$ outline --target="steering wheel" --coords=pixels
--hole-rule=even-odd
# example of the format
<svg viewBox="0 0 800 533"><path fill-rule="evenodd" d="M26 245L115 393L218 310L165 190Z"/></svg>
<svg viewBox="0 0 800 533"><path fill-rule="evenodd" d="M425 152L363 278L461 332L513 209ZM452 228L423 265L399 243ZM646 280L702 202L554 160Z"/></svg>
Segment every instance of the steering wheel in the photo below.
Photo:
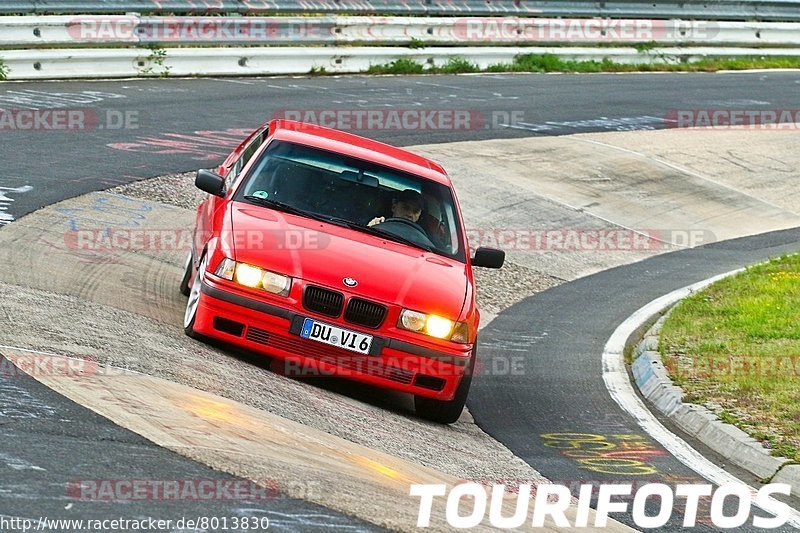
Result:
<svg viewBox="0 0 800 533"><path fill-rule="evenodd" d="M422 226L417 223L407 219L398 217L389 217L384 220L381 224L392 223L399 223L404 224L420 232L427 237L427 233Z"/></svg>
<svg viewBox="0 0 800 533"><path fill-rule="evenodd" d="M378 225L388 231L396 234L401 237L408 238L422 245L436 247L431 240L424 228L415 222L404 218L395 217L391 217L386 219ZM392 231L391 226L394 226L399 231Z"/></svg>

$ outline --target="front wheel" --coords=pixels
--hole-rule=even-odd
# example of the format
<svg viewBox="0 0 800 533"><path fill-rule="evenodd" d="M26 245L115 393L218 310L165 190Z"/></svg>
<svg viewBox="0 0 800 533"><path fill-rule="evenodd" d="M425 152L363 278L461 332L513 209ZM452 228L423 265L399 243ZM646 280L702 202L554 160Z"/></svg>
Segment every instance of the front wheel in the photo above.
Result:
<svg viewBox="0 0 800 533"><path fill-rule="evenodd" d="M179 290L181 294L185 296L189 296L191 291L189 285L192 278L193 255L190 251L186 261L184 273L179 286Z"/></svg>
<svg viewBox="0 0 800 533"><path fill-rule="evenodd" d="M414 399L416 414L422 418L439 423L446 424L450 424L456 422L459 418L465 405L470 389L476 356L474 349L473 354L471 359L460 382L453 399L448 401L442 400L438 400L420 396L415 396Z"/></svg>
<svg viewBox="0 0 800 533"><path fill-rule="evenodd" d="M186 335L193 338L200 338L201 336L193 330L201 295L202 278L202 274L206 270L207 258L204 256L198 268L194 278L193 283L190 289L183 324Z"/></svg>

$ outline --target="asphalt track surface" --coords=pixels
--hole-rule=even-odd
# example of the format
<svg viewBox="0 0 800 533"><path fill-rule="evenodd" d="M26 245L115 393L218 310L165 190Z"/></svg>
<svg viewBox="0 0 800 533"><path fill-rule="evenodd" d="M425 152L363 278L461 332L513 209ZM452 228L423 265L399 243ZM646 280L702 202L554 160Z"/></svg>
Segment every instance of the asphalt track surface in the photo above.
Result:
<svg viewBox="0 0 800 533"><path fill-rule="evenodd" d="M234 520L258 521L267 517L271 529L296 532L345 531L359 532L382 531L375 526L305 501L281 497L278 486L265 479L261 491L246 484L239 487L253 499L237 499L232 492L242 480L217 471L162 448L67 399L31 378L14 371L11 363L0 355L0 444L0 517L1 531L15 531L13 519L29 519L33 526L51 524L40 531L80 531L76 524L56 526L55 520L155 519L172 521L172 527L165 531L205 531L209 529L185 527L186 521L207 517L234 524ZM187 499L164 499L157 487L150 497L123 499L129 492L125 486L103 493L103 487L111 487L115 480L153 482L155 487L182 481ZM192 489L201 489L200 499L191 500ZM234 531L263 531L259 528L230 528ZM115 501L108 496L118 495L123 498ZM104 527L107 532L118 528Z"/></svg>
<svg viewBox="0 0 800 533"><path fill-rule="evenodd" d="M483 127L456 131L366 131L369 136L400 146L466 140L668 127L664 117L674 109L792 109L798 106L799 73L736 74L587 75L508 75L395 77L279 78L228 80L127 80L102 82L10 83L0 85L0 109L89 109L101 118L134 112L137 128L97 128L86 131L0 131L0 161L0 215L19 216L56 201L146 177L216 165L243 134L282 110L419 108L470 110L484 116ZM655 471L646 478L689 483L703 481L661 449L608 396L601 377L600 354L614 328L641 305L674 289L733 268L800 247L800 233L792 230L679 252L608 271L548 290L503 312L482 334L481 351L484 367L513 356L523 357L523 373L500 376L488 372L476 378L469 405L479 425L555 482L642 480L641 474L589 472L551 446L566 433L590 434L626 451ZM5 469L0 489L20 497L0 499L0 515L38 517L52 511L62 518L70 502L63 484L78 475L97 478L193 479L217 477L206 468L155 447L28 379L0 375L4 406L0 412L1 454L31 468ZM357 529L369 527L306 503L279 499L252 511L219 504L218 510L202 504L205 514L282 513L289 522L317 512ZM72 506L83 517L112 515L118 507L125 517L158 515L159 510L185 516L196 508L149 501L142 505ZM36 409L43 409L55 418L42 418Z"/></svg>
<svg viewBox="0 0 800 533"><path fill-rule="evenodd" d="M214 166L226 155L243 133L226 131L240 129L251 131L275 114L295 110L348 110L425 109L470 111L475 119L465 129L419 130L371 130L362 132L370 137L401 146L469 140L667 127L666 115L678 109L797 109L800 74L793 72L747 74L503 75L380 77L355 76L347 77L244 79L130 80L91 82L0 83L0 109L50 109L57 107L95 112L103 128L65 132L0 129L0 188L34 187L30 192L6 195L14 200L6 210L16 217L59 200L147 177ZM132 128L116 129L119 115L133 112L136 120Z"/></svg>
<svg viewBox="0 0 800 533"><path fill-rule="evenodd" d="M605 344L618 325L637 310L654 299L698 281L785 253L800 251L800 228L726 241L658 256L636 263L603 271L553 288L528 298L505 310L482 332L479 350L483 368L501 370L485 373L474 380L468 405L478 425L553 482L571 485L582 483L667 483L708 483L672 456L642 430L610 397L603 382L601 357ZM562 454L583 439L582 450L622 452L615 461L597 460L584 466ZM718 465L725 465L725 460L691 439L685 439ZM667 529L680 529L684 513L676 511ZM517 372L505 372L512 356L522 360ZM758 486L757 481L745 473L728 469L747 483ZM635 527L629 516L614 514L616 519ZM701 507L698 516L708 518L708 508ZM697 530L713 529L699 523ZM569 439L564 434L582 434ZM787 525L785 531L797 531Z"/></svg>

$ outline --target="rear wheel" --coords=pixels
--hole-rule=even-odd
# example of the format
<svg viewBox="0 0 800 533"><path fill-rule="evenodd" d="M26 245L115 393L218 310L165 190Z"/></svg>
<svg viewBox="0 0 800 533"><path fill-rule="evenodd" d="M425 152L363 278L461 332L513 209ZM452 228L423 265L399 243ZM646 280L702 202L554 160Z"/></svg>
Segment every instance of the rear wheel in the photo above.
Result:
<svg viewBox="0 0 800 533"><path fill-rule="evenodd" d="M194 280L189 292L187 304L184 317L184 329L187 336L194 338L202 338L199 334L194 331L194 325L201 295L202 278L202 274L205 270L207 262L205 255L199 266L195 275Z"/></svg>
<svg viewBox="0 0 800 533"><path fill-rule="evenodd" d="M453 399L448 401L442 400L438 400L420 396L415 396L415 409L418 416L425 419L439 423L448 424L456 422L459 418L465 405L470 389L476 356L475 350L473 350L473 354L471 359L460 382Z"/></svg>

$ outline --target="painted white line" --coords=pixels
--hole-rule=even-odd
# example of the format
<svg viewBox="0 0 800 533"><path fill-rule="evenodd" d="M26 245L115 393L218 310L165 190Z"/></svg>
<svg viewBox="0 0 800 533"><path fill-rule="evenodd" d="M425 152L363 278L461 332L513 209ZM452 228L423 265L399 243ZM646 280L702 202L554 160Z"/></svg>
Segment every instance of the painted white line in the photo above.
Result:
<svg viewBox="0 0 800 533"><path fill-rule="evenodd" d="M662 425L640 398L636 394L625 367L623 352L627 339L651 317L689 295L721 279L728 277L744 270L738 269L696 283L672 292L654 300L642 307L620 324L606 343L602 358L604 382L611 396L622 409L632 416L643 429L677 459L708 481L716 485L731 483L745 484L740 480L714 464L694 449L689 444ZM787 523L800 529L800 512L792 509ZM758 490L746 484L755 496Z"/></svg>
<svg viewBox="0 0 800 533"><path fill-rule="evenodd" d="M35 465L21 458L0 452L0 460L7 466L17 471L24 470L47 471L43 468Z"/></svg>
<svg viewBox="0 0 800 533"><path fill-rule="evenodd" d="M40 91L27 89L21 90L7 90L0 94L0 105L8 105L14 108L28 109L32 110L47 109L93 104L110 99L127 98L122 94L101 92L97 91L63 92Z"/></svg>
<svg viewBox="0 0 800 533"><path fill-rule="evenodd" d="M216 78L209 78L213 81L218 82L222 82L236 84L250 85L254 85L254 82L245 81L239 80L228 79Z"/></svg>

